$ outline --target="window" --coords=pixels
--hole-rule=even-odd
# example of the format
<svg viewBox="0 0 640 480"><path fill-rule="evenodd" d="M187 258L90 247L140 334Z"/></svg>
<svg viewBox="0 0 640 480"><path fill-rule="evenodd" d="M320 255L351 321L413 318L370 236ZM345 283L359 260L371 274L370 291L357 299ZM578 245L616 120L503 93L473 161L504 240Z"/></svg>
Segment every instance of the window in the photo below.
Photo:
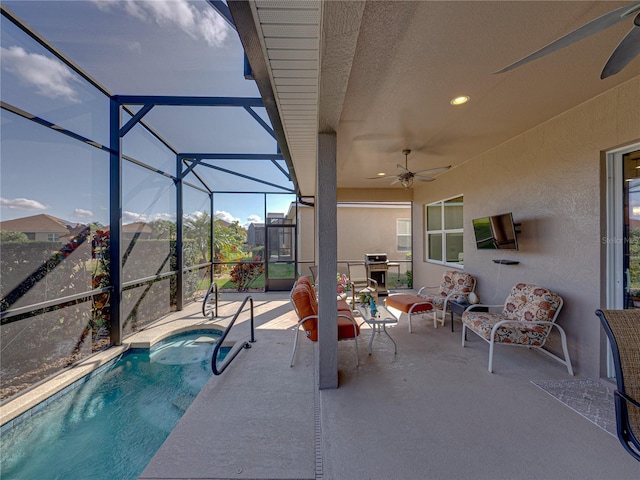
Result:
<svg viewBox="0 0 640 480"><path fill-rule="evenodd" d="M411 219L405 218L397 218L397 252L411 252Z"/></svg>
<svg viewBox="0 0 640 480"><path fill-rule="evenodd" d="M425 210L425 261L462 266L463 262L463 195L453 198L426 205Z"/></svg>
<svg viewBox="0 0 640 480"><path fill-rule="evenodd" d="M48 233L48 241L51 242L58 242L59 240L59 234L55 233Z"/></svg>

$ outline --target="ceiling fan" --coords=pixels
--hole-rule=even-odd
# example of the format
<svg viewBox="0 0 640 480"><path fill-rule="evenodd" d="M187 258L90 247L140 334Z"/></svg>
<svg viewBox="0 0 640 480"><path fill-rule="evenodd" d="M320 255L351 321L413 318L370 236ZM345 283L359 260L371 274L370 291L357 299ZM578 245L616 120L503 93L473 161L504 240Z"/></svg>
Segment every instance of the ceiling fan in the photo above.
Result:
<svg viewBox="0 0 640 480"><path fill-rule="evenodd" d="M621 71L640 53L640 2L636 1L623 7L611 11L556 40L544 47L495 73L504 73L531 61L558 50L616 24L635 14L632 28L622 40L613 52L604 67L600 78L604 79Z"/></svg>
<svg viewBox="0 0 640 480"><path fill-rule="evenodd" d="M410 188L413 184L414 179L421 181L433 181L434 178L423 174L436 174L441 173L452 167L448 166L412 172L408 168L408 156L412 151L409 149L403 149L401 154L405 155L405 166L397 164L398 169L400 173L394 175L390 175L383 173L379 174L375 177L370 177L367 179L381 179L393 177L391 185L399 183L406 189Z"/></svg>

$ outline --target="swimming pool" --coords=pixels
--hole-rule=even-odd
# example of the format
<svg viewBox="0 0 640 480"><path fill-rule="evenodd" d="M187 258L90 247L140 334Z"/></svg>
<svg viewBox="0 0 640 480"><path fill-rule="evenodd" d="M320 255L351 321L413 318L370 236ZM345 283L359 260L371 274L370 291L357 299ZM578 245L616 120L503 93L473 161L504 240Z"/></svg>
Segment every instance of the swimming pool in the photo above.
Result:
<svg viewBox="0 0 640 480"><path fill-rule="evenodd" d="M209 330L176 335L156 344L150 349L129 350L119 358L102 367L86 381L80 381L76 387L1 435L0 446L2 453L0 464L0 474L3 479L37 479L92 480L135 479L149 462L211 375L211 357L215 341L222 332ZM219 360L229 350L222 348Z"/></svg>

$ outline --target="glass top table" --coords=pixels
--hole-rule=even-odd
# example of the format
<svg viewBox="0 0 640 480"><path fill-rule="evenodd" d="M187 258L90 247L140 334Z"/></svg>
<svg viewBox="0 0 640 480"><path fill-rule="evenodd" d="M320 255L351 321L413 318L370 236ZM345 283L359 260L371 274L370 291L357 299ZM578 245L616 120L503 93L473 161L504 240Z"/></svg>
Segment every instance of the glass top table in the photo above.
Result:
<svg viewBox="0 0 640 480"><path fill-rule="evenodd" d="M377 313L374 317L371 316L369 305L358 305L357 309L360 313L363 319L371 326L372 334L369 343L369 353L371 356L372 350L372 343L376 333L382 332L387 335L394 345L394 354L397 354L397 347L396 343L390 335L386 328L386 324L394 324L398 323L398 319L388 310L383 305L376 305Z"/></svg>

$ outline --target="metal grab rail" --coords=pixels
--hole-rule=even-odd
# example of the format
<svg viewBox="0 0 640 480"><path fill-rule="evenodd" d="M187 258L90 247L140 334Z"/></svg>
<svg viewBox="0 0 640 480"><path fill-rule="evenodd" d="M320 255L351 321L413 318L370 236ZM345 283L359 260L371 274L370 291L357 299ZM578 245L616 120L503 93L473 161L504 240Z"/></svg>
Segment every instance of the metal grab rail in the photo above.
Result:
<svg viewBox="0 0 640 480"><path fill-rule="evenodd" d="M209 304L209 299L210 295L214 295L214 306L211 311L213 319L218 316L218 300L219 296L218 287L217 283L212 282L203 300L202 307L202 313L204 317L208 317L207 307Z"/></svg>
<svg viewBox="0 0 640 480"><path fill-rule="evenodd" d="M229 324L218 341L217 341L212 354L211 366L214 375L221 375L230 363L238 354L242 348L246 349L251 348L251 343L255 343L254 328L254 306L252 296L247 296L240 306ZM244 342L241 346L230 352L227 355L220 369L217 366L217 358L219 350L242 310L248 301L250 302L250 342Z"/></svg>

